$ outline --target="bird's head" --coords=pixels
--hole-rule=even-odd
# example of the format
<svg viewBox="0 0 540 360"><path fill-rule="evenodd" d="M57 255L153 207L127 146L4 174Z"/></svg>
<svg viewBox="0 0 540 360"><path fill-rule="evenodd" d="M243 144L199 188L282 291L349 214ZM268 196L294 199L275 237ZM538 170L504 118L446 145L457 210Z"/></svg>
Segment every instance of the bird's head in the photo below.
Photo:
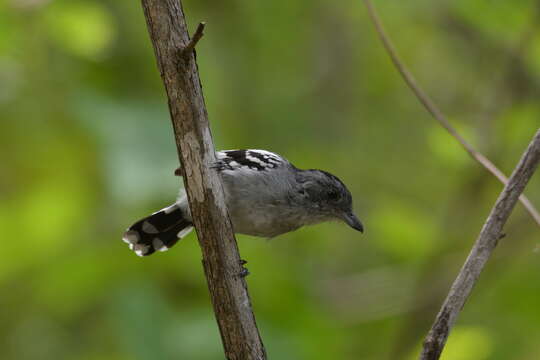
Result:
<svg viewBox="0 0 540 360"><path fill-rule="evenodd" d="M320 170L304 170L299 177L299 181L301 185L299 192L307 205L315 214L324 217L337 219L343 221L354 229L363 232L363 225L353 212L352 205L352 197L350 192L342 181L335 176L327 172Z"/></svg>

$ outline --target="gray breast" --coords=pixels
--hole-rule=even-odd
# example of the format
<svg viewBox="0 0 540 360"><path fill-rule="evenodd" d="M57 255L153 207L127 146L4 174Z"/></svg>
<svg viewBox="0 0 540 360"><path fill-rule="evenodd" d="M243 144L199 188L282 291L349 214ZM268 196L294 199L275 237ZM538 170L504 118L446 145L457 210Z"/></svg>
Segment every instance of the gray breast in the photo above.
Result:
<svg viewBox="0 0 540 360"><path fill-rule="evenodd" d="M273 237L297 229L303 225L302 216L297 205L291 202L291 194L294 190L295 184L289 181L287 168L282 170L274 170L270 172L236 171L234 175L224 173L222 178L224 186L226 203L232 220L235 232L250 235L264 237Z"/></svg>

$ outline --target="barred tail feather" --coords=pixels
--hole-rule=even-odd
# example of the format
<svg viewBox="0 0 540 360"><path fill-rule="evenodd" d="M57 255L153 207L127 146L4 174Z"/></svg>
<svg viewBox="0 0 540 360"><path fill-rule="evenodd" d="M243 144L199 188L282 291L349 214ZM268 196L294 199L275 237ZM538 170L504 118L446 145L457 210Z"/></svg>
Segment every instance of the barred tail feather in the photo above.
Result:
<svg viewBox="0 0 540 360"><path fill-rule="evenodd" d="M138 256L146 256L158 251L166 251L175 244L180 239L189 233L193 227L191 221L187 219L181 208L176 204L174 204L138 221L128 228L124 234L123 239Z"/></svg>

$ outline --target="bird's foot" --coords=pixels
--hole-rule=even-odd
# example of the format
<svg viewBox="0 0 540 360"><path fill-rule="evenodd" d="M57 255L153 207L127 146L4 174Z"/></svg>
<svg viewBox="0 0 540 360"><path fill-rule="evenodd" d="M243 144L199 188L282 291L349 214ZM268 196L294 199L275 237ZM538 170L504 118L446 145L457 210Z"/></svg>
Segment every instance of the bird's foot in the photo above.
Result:
<svg viewBox="0 0 540 360"><path fill-rule="evenodd" d="M239 263L242 269L239 274L240 277L243 278L244 278L250 274L249 270L243 266L248 263L247 262L246 260L240 259Z"/></svg>
<svg viewBox="0 0 540 360"><path fill-rule="evenodd" d="M240 277L243 278L244 278L250 274L249 270L246 268L242 268L242 269L239 274Z"/></svg>

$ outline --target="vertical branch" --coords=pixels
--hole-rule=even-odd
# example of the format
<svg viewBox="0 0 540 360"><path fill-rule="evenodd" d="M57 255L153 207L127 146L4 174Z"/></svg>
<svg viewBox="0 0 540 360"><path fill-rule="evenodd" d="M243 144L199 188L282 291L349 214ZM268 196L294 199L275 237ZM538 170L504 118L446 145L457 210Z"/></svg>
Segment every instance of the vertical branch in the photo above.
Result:
<svg viewBox="0 0 540 360"><path fill-rule="evenodd" d="M540 161L540 128L527 148L527 149L496 202L489 215L469 255L452 286L424 342L420 360L438 360L444 347L450 331L473 288L482 270L499 241L503 236L502 229L522 192L535 171Z"/></svg>
<svg viewBox="0 0 540 360"><path fill-rule="evenodd" d="M161 76L166 90L179 158L183 168L184 178L193 219L203 257L203 265L227 360L266 360L265 350L256 325L245 280L241 275L242 271L238 249L225 204L222 186L219 176L210 168L216 161L215 153L193 48L202 35L202 24L193 40L190 41L180 0L142 0L142 5Z"/></svg>

